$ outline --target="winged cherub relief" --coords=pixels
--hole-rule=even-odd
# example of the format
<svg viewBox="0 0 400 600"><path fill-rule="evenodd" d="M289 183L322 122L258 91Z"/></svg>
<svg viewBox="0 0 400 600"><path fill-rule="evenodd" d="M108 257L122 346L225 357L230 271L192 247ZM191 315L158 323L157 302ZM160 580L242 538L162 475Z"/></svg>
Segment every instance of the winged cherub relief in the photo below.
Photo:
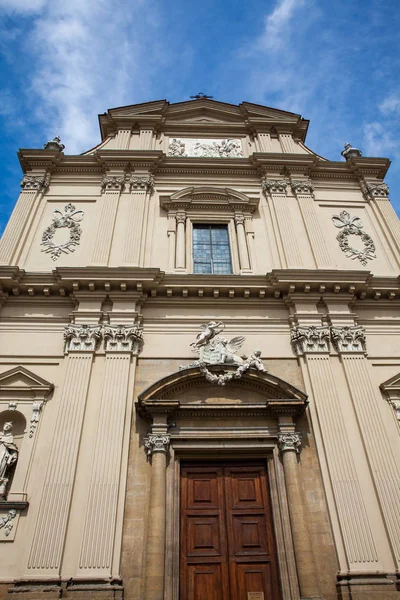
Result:
<svg viewBox="0 0 400 600"><path fill-rule="evenodd" d="M266 369L261 360L261 353L258 349L252 353L249 358L240 356L238 352L242 346L245 340L245 336L238 336L228 339L219 335L224 329L224 324L220 321L211 321L200 326L202 331L196 336L195 341L190 344L192 351L199 355L199 359L187 366L181 366L180 369L195 367L200 367L200 369L208 381L222 385L234 378L239 379L248 369L252 369L262 372L266 372ZM233 365L237 367L236 371L231 371L221 374L216 374L212 373L208 370L207 365Z"/></svg>

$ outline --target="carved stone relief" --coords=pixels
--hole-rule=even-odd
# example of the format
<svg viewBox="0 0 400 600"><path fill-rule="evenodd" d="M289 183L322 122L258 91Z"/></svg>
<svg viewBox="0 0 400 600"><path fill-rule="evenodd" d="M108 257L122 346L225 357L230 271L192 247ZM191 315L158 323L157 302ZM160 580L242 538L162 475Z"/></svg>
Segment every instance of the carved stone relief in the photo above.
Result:
<svg viewBox="0 0 400 600"><path fill-rule="evenodd" d="M308 327L296 327L291 330L291 342L297 355L302 355L308 352L329 352L329 328L324 326L310 326Z"/></svg>
<svg viewBox="0 0 400 600"><path fill-rule="evenodd" d="M305 180L291 180L291 186L292 190L296 195L298 194L299 195L303 194L312 195L315 188L311 180L307 179Z"/></svg>
<svg viewBox="0 0 400 600"><path fill-rule="evenodd" d="M13 522L13 518L14 520L18 512L14 509L10 509L7 514L6 516L0 517L0 529L4 529L4 533L7 538L10 534L13 528L14 523Z"/></svg>
<svg viewBox="0 0 400 600"><path fill-rule="evenodd" d="M300 453L301 447L301 434L296 432L292 433L278 433L278 445L281 452L288 451L295 451L296 453Z"/></svg>
<svg viewBox="0 0 400 600"><path fill-rule="evenodd" d="M122 325L112 326L104 326L105 352L132 352L137 355L143 342L142 329L137 326L126 326Z"/></svg>
<svg viewBox="0 0 400 600"><path fill-rule="evenodd" d="M264 177L261 183L262 188L265 193L274 194L286 194L286 190L288 185L288 181L284 179L276 180L270 180Z"/></svg>
<svg viewBox="0 0 400 600"><path fill-rule="evenodd" d="M50 174L46 173L48 174L42 175L24 175L20 183L23 190L31 190L44 191L48 188L50 180Z"/></svg>
<svg viewBox="0 0 400 600"><path fill-rule="evenodd" d="M53 260L57 260L59 256L63 253L67 254L74 251L76 246L79 245L82 231L79 222L83 220L84 212L81 210L76 210L75 205L69 204L65 206L63 213L57 209L53 211L53 221L51 225L46 228L42 236L42 240L41 245L46 247L41 252L50 253ZM67 228L69 231L69 239L62 243L56 243L54 239L57 229Z"/></svg>
<svg viewBox="0 0 400 600"><path fill-rule="evenodd" d="M105 175L101 182L101 187L102 191L112 190L114 191L123 190L125 183L125 176L109 176Z"/></svg>
<svg viewBox="0 0 400 600"><path fill-rule="evenodd" d="M196 157L229 158L243 157L241 142L239 139L233 139L229 138L225 139L202 139L180 138L174 138L169 141L168 156L183 157Z"/></svg>
<svg viewBox="0 0 400 600"><path fill-rule="evenodd" d="M366 344L365 329L361 326L347 326L337 327L331 326L331 338L335 348L339 353L348 352L366 352Z"/></svg>
<svg viewBox="0 0 400 600"><path fill-rule="evenodd" d="M145 440L145 444L146 454L149 456L156 452L162 452L167 453L169 449L170 441L170 436L166 434L162 435L156 434L149 434Z"/></svg>
<svg viewBox="0 0 400 600"><path fill-rule="evenodd" d="M211 321L200 326L202 330L197 336L195 341L190 344L192 351L199 355L199 359L186 366L180 366L180 369L190 368L198 366L208 382L224 385L229 381L241 378L244 373L251 369L263 372L267 371L261 359L261 352L257 349L247 358L242 357L237 354L246 338L242 336L237 336L229 340L219 335L224 330L224 324L220 321ZM206 365L232 365L236 366L236 370L216 374L209 371Z"/></svg>
<svg viewBox="0 0 400 600"><path fill-rule="evenodd" d="M129 180L129 185L130 191L137 190L151 190L154 186L154 178L152 175L144 176L136 176L132 175Z"/></svg>
<svg viewBox="0 0 400 600"><path fill-rule="evenodd" d="M10 470L17 461L19 452L17 447L14 443L14 437L12 433L13 423L10 421L4 424L2 432L0 434L0 498L5 498L7 493L7 485L9 481Z"/></svg>
<svg viewBox="0 0 400 600"><path fill-rule="evenodd" d="M36 428L39 421L40 415L44 402L42 401L34 401L32 407L32 415L30 420L29 437L32 438L34 434Z"/></svg>
<svg viewBox="0 0 400 600"><path fill-rule="evenodd" d="M68 325L65 329L64 333L65 349L66 354L71 351L83 351L94 352L102 336L101 332L102 328L101 326L77 325Z"/></svg>
<svg viewBox="0 0 400 600"><path fill-rule="evenodd" d="M365 266L369 260L376 258L375 251L375 246L371 237L363 231L363 225L361 219L358 217L351 217L347 211L343 211L338 215L333 215L332 220L335 227L342 229L337 236L339 246L346 256L353 259L357 259ZM364 250L357 249L350 246L349 239L351 235L359 236L364 245Z"/></svg>
<svg viewBox="0 0 400 600"><path fill-rule="evenodd" d="M390 192L389 189L388 185L384 183L366 183L369 194L373 197L388 197Z"/></svg>

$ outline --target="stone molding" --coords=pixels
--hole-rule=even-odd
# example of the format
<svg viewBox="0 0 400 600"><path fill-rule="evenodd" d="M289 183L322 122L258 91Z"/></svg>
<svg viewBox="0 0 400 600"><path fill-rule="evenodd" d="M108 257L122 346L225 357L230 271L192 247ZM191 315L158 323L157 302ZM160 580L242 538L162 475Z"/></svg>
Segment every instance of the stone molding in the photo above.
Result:
<svg viewBox="0 0 400 600"><path fill-rule="evenodd" d="M167 434L159 435L161 434L149 434L145 440L145 446L146 454L149 456L156 452L161 452L168 453L169 449L170 441L170 436Z"/></svg>
<svg viewBox="0 0 400 600"><path fill-rule="evenodd" d="M105 352L129 352L137 355L141 348L143 341L143 333L141 328L137 326L116 325L116 326L109 325L104 327Z"/></svg>
<svg viewBox="0 0 400 600"><path fill-rule="evenodd" d="M343 326L339 327L331 326L331 337L333 345L338 353L360 352L365 353L366 351L366 342L365 329L361 326Z"/></svg>
<svg viewBox="0 0 400 600"><path fill-rule="evenodd" d="M329 339L330 337L329 328L325 326L311 326L307 327L296 327L291 330L291 343L297 355L300 356L308 352L329 352Z"/></svg>
<svg viewBox="0 0 400 600"><path fill-rule="evenodd" d="M390 192L388 185L385 183L371 183L369 182L364 185L368 194L369 198L380 197L386 198L389 196Z"/></svg>
<svg viewBox="0 0 400 600"><path fill-rule="evenodd" d="M101 184L101 188L103 192L110 191L122 191L125 186L125 176L109 176L105 175L102 179Z"/></svg>
<svg viewBox="0 0 400 600"><path fill-rule="evenodd" d="M152 175L144 176L136 176L132 175L128 180L129 186L130 191L149 191L153 189L154 185L154 178Z"/></svg>
<svg viewBox="0 0 400 600"><path fill-rule="evenodd" d="M72 351L77 351L94 352L96 349L102 337L102 327L98 325L91 326L83 324L84 325L68 325L65 329L64 333L65 349L65 353L67 354Z"/></svg>
<svg viewBox="0 0 400 600"><path fill-rule="evenodd" d="M262 188L265 193L274 194L286 194L286 190L289 183L286 179L274 180L270 180L264 177L261 183Z"/></svg>
<svg viewBox="0 0 400 600"><path fill-rule="evenodd" d="M292 191L297 195L313 195L313 194L315 187L311 180L307 179L308 180L291 180L290 184L291 186Z"/></svg>
<svg viewBox="0 0 400 600"><path fill-rule="evenodd" d="M35 401L32 405L32 415L30 421L29 434L29 438L32 438L40 418L40 414L44 403L44 401Z"/></svg>
<svg viewBox="0 0 400 600"><path fill-rule="evenodd" d="M278 433L278 444L280 452L282 453L286 451L294 451L299 454L301 450L301 434L296 432L291 433Z"/></svg>
<svg viewBox="0 0 400 600"><path fill-rule="evenodd" d="M46 191L49 185L50 181L50 174L46 173L45 175L25 175L21 180L20 185L23 190L27 190Z"/></svg>

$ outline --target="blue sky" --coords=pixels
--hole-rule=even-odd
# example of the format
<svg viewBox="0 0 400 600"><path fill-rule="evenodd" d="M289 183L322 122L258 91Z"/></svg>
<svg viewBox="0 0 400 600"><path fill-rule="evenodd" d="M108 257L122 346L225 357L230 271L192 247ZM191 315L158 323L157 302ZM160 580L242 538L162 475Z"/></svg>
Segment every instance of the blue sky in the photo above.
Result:
<svg viewBox="0 0 400 600"><path fill-rule="evenodd" d="M233 103L249 101L299 113L311 121L307 142L314 151L332 160L338 160L345 140L359 147L366 156L388 156L393 162L386 180L390 186L393 205L400 214L400 51L400 14L398 0L203 0L197 2L180 0L0 0L0 118L2 134L0 140L1 195L0 200L0 232L5 225L18 196L21 171L16 154L18 148L39 147L59 133L68 154L81 153L100 141L97 115L112 107L165 98L171 102L183 101L201 90L217 100Z"/></svg>

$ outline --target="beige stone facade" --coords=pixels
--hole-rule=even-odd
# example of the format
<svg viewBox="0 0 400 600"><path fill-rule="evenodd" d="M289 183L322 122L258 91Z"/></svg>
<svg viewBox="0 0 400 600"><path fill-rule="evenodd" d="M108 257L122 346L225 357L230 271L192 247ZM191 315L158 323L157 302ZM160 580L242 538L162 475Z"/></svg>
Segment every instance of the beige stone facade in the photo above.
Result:
<svg viewBox="0 0 400 600"><path fill-rule="evenodd" d="M22 190L0 244L0 563L1 594L9 598L124 598L128 600L202 600L204 596L183 595L181 465L255 465L266 470L278 578L271 588L223 592L233 599L394 599L399 596L400 528L400 226L383 180L390 163L387 159L362 157L356 149L348 148L343 161L326 161L305 145L308 122L298 115L245 102L237 106L201 98L176 104L160 101L113 109L100 116L102 143L78 157L66 154L57 140L42 149L21 149ZM202 324L217 322L224 337L203 362L196 361L203 342L196 344ZM214 259L199 267L210 248L196 243L199 227L226 235L224 260L210 241ZM248 361L259 348L265 371ZM221 350L242 345L237 360Z"/></svg>

